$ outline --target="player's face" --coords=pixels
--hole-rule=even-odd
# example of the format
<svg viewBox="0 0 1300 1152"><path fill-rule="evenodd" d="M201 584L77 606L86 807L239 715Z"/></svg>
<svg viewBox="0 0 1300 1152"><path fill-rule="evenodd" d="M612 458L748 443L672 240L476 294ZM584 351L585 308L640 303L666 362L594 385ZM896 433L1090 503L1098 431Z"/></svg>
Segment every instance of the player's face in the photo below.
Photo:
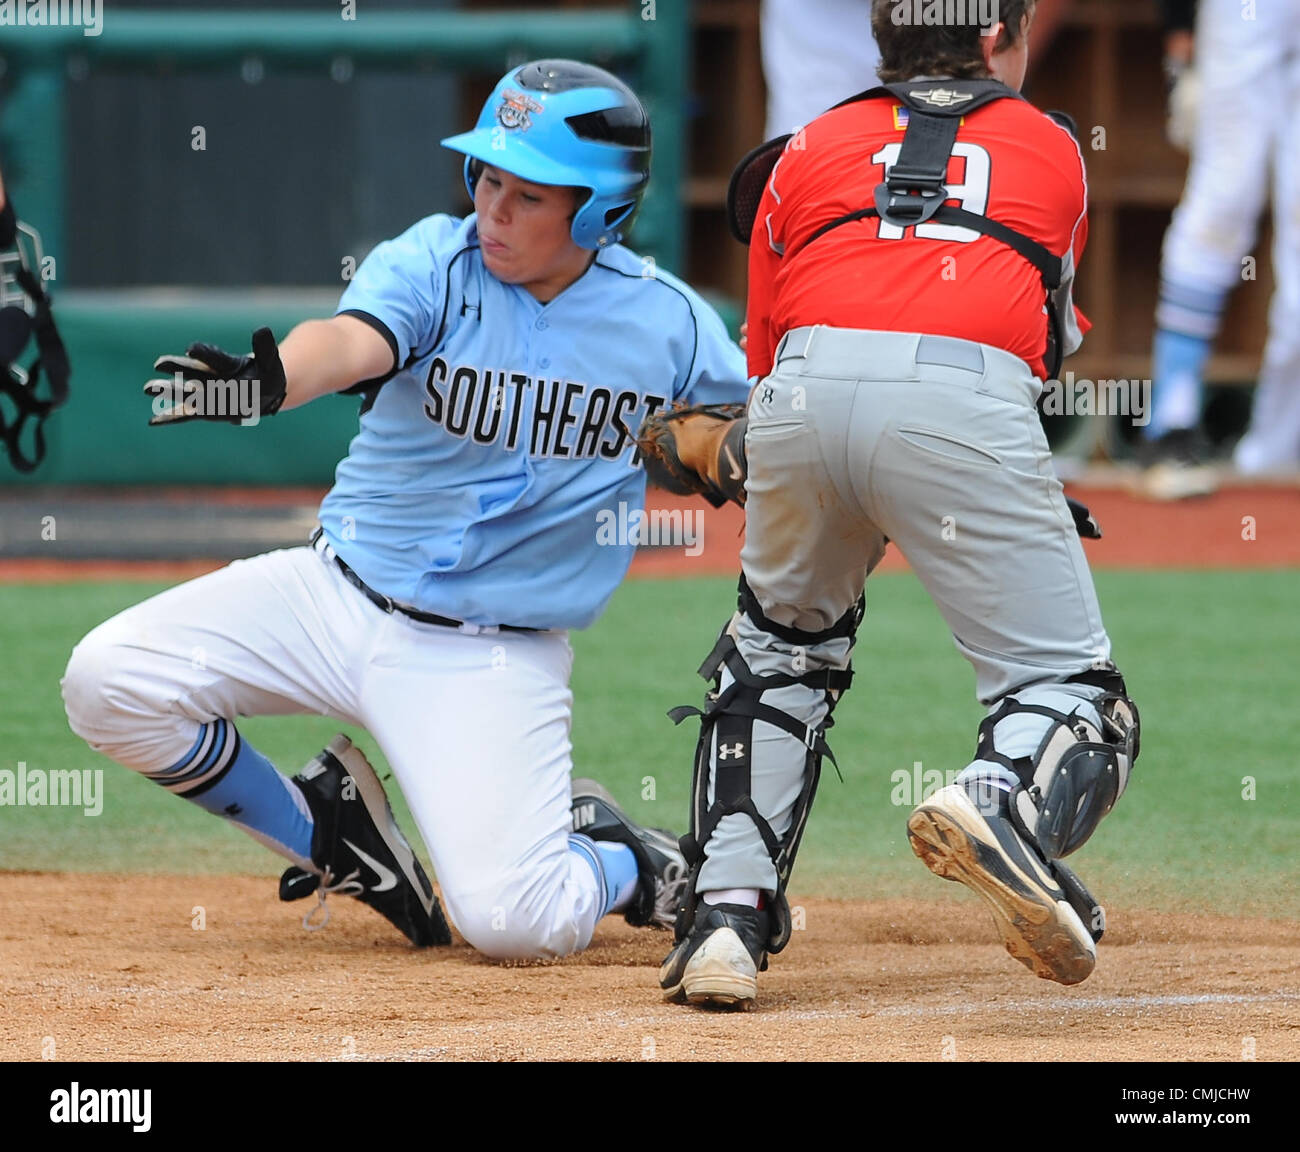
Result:
<svg viewBox="0 0 1300 1152"><path fill-rule="evenodd" d="M1032 15L1027 13L1023 19L1019 34L1015 42L1004 49L994 50L1001 35L985 37L982 44L986 64L992 76L1014 90L1019 91L1023 85L1028 61L1028 38Z"/></svg>
<svg viewBox="0 0 1300 1152"><path fill-rule="evenodd" d="M571 223L579 192L573 188L532 183L489 165L484 166L477 182L474 197L482 259L490 272L505 283L517 284L545 303L582 276L595 254L578 246L571 237Z"/></svg>

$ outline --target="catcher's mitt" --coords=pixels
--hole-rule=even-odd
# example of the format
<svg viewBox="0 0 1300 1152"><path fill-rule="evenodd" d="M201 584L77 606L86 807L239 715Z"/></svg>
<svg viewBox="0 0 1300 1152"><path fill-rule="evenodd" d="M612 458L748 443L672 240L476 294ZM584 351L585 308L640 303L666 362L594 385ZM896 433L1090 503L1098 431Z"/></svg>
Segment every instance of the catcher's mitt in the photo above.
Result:
<svg viewBox="0 0 1300 1152"><path fill-rule="evenodd" d="M644 421L636 438L650 483L679 495L699 494L716 508L729 500L744 506L747 463L745 451L746 407L741 404L700 405L692 406L679 402L671 408L655 412Z"/></svg>

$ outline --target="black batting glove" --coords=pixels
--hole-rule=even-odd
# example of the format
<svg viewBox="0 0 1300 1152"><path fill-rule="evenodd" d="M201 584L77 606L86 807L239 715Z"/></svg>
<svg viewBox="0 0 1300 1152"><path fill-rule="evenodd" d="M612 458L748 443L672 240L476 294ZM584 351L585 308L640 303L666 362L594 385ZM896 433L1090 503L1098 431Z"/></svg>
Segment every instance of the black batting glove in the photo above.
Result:
<svg viewBox="0 0 1300 1152"><path fill-rule="evenodd" d="M1074 521L1077 533L1082 539L1102 539L1102 532L1099 524L1086 505L1067 496L1066 501Z"/></svg>
<svg viewBox="0 0 1300 1152"><path fill-rule="evenodd" d="M191 343L185 356L162 356L155 361L153 370L170 374L166 378L152 379L144 385L144 391L153 397L154 414L149 421L150 426L177 423L195 419L242 424L254 424L262 417L274 415L284 402L286 393L285 374L274 335L270 328L259 328L252 336L252 354L237 357L207 343Z"/></svg>

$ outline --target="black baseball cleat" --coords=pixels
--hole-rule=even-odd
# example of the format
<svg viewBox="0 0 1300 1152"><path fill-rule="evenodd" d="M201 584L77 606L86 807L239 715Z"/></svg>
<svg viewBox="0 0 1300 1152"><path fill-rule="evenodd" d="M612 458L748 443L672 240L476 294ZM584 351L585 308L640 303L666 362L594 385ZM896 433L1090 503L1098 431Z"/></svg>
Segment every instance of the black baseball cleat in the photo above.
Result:
<svg viewBox="0 0 1300 1152"><path fill-rule="evenodd" d="M634 926L672 927L688 881L688 869L675 837L668 830L643 828L632 822L618 806L611 794L593 779L575 779L572 783L572 830L598 841L623 843L631 849L637 860L639 881L633 902L624 914L625 921Z"/></svg>
<svg viewBox="0 0 1300 1152"><path fill-rule="evenodd" d="M279 890L281 900L292 901L318 892L322 904L326 893L347 894L374 908L419 947L450 944L451 933L428 877L394 819L381 782L362 752L341 733L294 778L314 818L311 855L320 875L292 866L282 875ZM322 927L310 923L314 911L303 920L306 927Z"/></svg>
<svg viewBox="0 0 1300 1152"><path fill-rule="evenodd" d="M1220 471L1213 463L1209 441L1199 429L1173 429L1154 440L1140 442L1135 455L1142 470L1138 488L1138 494L1157 501L1174 501L1212 495L1220 485Z"/></svg>
<svg viewBox="0 0 1300 1152"><path fill-rule="evenodd" d="M766 968L765 948L769 935L769 917L766 911L742 905L726 904L711 905L701 901L696 908L695 921L686 937L679 942L664 960L659 975L665 999L678 1003L719 1006L744 1010L752 1008L756 999L758 972Z"/></svg>
<svg viewBox="0 0 1300 1152"><path fill-rule="evenodd" d="M1008 952L1040 977L1068 985L1080 983L1093 972L1100 929L1092 932L1085 921L1101 923L1101 912L1076 876L1058 862L1050 862L1014 828L1010 814L1010 792L988 785L954 783L940 789L914 809L908 820L908 837L914 852L932 872L946 879L959 881L983 897L992 911Z"/></svg>

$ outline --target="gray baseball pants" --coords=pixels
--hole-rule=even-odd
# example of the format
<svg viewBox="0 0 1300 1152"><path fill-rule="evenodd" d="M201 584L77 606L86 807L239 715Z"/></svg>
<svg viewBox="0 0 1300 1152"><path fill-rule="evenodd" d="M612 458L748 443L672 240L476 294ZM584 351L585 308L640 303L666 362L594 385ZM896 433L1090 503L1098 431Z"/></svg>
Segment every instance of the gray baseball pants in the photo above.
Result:
<svg viewBox="0 0 1300 1152"><path fill-rule="evenodd" d="M889 541L898 547L942 614L958 648L975 670L977 698L990 709L1007 696L1069 712L1082 704L1091 720L1097 686L1063 682L1081 671L1113 667L1091 575L1034 405L1042 386L1022 360L1000 349L953 338L819 327L792 330L781 340L772 373L758 383L749 401L747 528L742 554L743 573L769 622L805 632L826 631L855 604ZM779 838L789 828L803 780L807 747L783 729L755 720L752 735L749 795ZM697 891L750 887L774 891L776 870L753 822L741 813L723 817L707 844ZM781 638L740 612L730 627L751 672L792 674L848 666L854 642L846 636L808 645ZM1033 755L1052 721L1039 714L1016 713L997 724L995 747L1008 756ZM817 729L827 717L826 693L797 684L764 692L762 701ZM712 803L719 748L714 730L708 800Z"/></svg>

